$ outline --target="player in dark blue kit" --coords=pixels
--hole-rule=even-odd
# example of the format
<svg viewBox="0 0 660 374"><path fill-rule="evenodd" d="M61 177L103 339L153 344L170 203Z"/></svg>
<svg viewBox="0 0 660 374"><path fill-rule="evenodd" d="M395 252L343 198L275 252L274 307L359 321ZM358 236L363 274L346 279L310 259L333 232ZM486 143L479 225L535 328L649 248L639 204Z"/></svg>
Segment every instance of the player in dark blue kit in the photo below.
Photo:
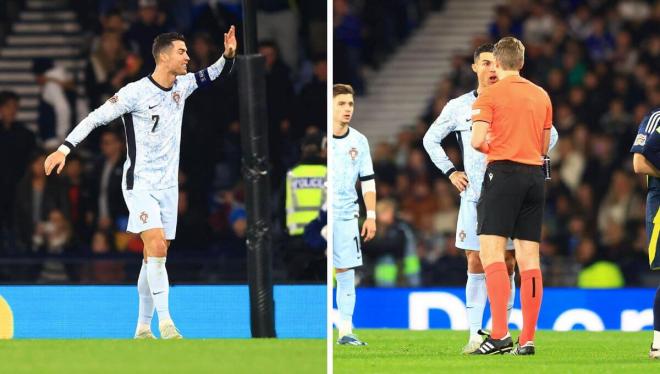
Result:
<svg viewBox="0 0 660 374"><path fill-rule="evenodd" d="M631 151L634 155L633 164L635 173L647 175L647 182L648 188L646 210L646 229L649 240L649 262L652 270L660 269L660 258L657 254L657 249L660 231L660 213L658 209L660 205L660 108L655 108L645 117L641 123ZM656 291L653 310L654 320L654 331L653 342L649 354L650 358L660 358L660 287Z"/></svg>

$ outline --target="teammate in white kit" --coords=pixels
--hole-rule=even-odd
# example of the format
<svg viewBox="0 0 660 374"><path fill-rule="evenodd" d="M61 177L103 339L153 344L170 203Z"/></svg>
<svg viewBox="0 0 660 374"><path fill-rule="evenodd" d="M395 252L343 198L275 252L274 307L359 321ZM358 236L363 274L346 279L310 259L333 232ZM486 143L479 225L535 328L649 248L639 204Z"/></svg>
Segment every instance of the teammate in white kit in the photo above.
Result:
<svg viewBox="0 0 660 374"><path fill-rule="evenodd" d="M224 54L220 59L207 68L195 73L187 73L188 55L184 37L177 33L165 33L156 37L151 49L156 63L155 71L149 76L128 84L79 123L67 137L62 145L45 160L45 171L48 176L55 167L58 174L62 171L67 155L88 136L92 130L121 116L125 127L128 157L124 165L122 186L123 194L130 213L127 231L140 234L144 245L144 259L138 279L139 315L135 338L154 338L150 327L154 309L158 312L160 334L163 339L182 339L169 314L169 282L165 264L168 247L176 232L178 196L178 173L182 118L186 99L195 89L208 85L213 80L229 75L233 66L237 45L235 27L231 26L228 32L224 34Z"/></svg>
<svg viewBox="0 0 660 374"><path fill-rule="evenodd" d="M337 83L333 88L333 140L330 144L332 155L332 172L333 240L333 262L336 272L337 287L336 292L336 300L340 316L338 324L339 336L337 343L344 345L367 345L352 333L352 317L356 301L355 288L355 273L354 268L362 265L360 234L366 242L372 239L376 232L376 196L375 179L368 141L366 137L349 125L354 109L354 92L351 86ZM363 197L367 211L367 216L360 233L358 224L359 210L356 183L360 180Z"/></svg>
<svg viewBox="0 0 660 374"><path fill-rule="evenodd" d="M497 82L492 44L483 44L474 51L472 70L476 73L478 80L478 88L448 102L437 119L432 124L423 139L424 147L434 163L450 180L455 187L460 191L461 199L456 231L456 247L466 251L468 266L466 289L466 304L470 333L470 337L462 352L468 354L478 349L487 333L482 330L483 315L487 298L487 293L484 270L479 255L480 246L477 231L477 217L476 206L480 196L483 179L487 164L485 154L478 152L471 146L472 126L472 106L481 90ZM465 171L457 171L441 146L441 142L450 132L455 132L462 154ZM506 262L511 283L511 294L507 308L510 314L515 298L515 260L513 243L510 239L507 244ZM550 148L556 143L558 136L556 129L552 127Z"/></svg>

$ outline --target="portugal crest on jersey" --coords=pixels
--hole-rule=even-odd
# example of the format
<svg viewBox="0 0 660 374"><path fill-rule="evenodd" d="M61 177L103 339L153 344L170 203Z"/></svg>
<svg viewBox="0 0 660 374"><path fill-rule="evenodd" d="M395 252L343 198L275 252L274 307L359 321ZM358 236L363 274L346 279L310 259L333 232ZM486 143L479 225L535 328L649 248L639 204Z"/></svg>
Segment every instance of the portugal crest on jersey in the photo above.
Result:
<svg viewBox="0 0 660 374"><path fill-rule="evenodd" d="M174 91L172 94L172 97L176 104L178 105L180 101L180 95L178 91Z"/></svg>
<svg viewBox="0 0 660 374"><path fill-rule="evenodd" d="M349 150L349 154L351 158L353 161L356 160L358 154L358 150L354 147L353 147Z"/></svg>

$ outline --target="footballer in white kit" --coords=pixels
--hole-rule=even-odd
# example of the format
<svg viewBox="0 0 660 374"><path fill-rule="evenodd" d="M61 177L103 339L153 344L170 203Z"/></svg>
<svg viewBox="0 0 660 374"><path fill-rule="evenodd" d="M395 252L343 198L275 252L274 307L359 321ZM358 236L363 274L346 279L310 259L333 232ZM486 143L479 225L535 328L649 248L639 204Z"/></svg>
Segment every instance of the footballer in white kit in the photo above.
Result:
<svg viewBox="0 0 660 374"><path fill-rule="evenodd" d="M497 82L492 44L483 44L475 50L472 68L478 79L478 88L451 100L446 104L439 116L430 127L424 137L423 144L432 161L450 180L460 192L461 200L457 222L455 243L456 247L465 250L468 262L468 277L466 287L466 305L471 338L463 349L464 354L471 353L479 347L486 333L482 330L482 322L487 296L484 271L479 256L480 247L477 232L477 211L476 206L480 196L483 179L487 165L486 155L477 151L471 146L472 130L472 106L481 90ZM441 141L452 132L456 134L462 157L465 171L457 171L441 146ZM513 253L513 243L509 238L507 245L506 261L511 283L511 295L507 306L510 314L515 297L515 259ZM550 145L551 149L556 143L558 138L557 130L552 127Z"/></svg>
<svg viewBox="0 0 660 374"><path fill-rule="evenodd" d="M65 164L66 156L89 135L92 130L121 117L124 125L127 148L127 158L123 169L122 190L129 212L129 219L127 231L140 234L144 244L144 259L138 279L139 313L135 338L154 338L150 326L155 308L158 314L161 339L178 339L183 338L172 321L169 311L169 282L165 265L166 256L170 241L175 238L178 206L178 175L182 119L186 99L198 88L208 85L214 80L223 78L231 73L237 46L234 25L224 36L224 55L212 65L195 73L187 73L188 55L184 37L177 33L165 33L156 37L151 49L157 66L152 74L125 86L77 125L57 150L48 156L44 165L47 176L56 168L59 175Z"/></svg>
<svg viewBox="0 0 660 374"><path fill-rule="evenodd" d="M354 268L362 265L361 237L367 242L375 236L376 228L376 198L375 177L368 142L365 136L349 125L354 109L354 92L351 86L337 83L333 88L333 138L330 144L332 164L332 176L331 180L333 216L333 263L336 273L336 300L340 318L337 324L339 332L338 344L358 346L367 345L352 332L352 317L356 302L355 287L355 273ZM360 180L363 197L367 211L367 216L361 231L358 226L359 210L356 185Z"/></svg>

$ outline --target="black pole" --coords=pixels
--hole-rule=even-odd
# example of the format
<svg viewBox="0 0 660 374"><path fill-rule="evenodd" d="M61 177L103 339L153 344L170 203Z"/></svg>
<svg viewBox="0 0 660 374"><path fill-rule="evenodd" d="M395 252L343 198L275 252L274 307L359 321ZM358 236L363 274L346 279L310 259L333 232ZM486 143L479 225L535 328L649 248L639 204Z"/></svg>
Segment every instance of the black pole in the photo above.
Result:
<svg viewBox="0 0 660 374"><path fill-rule="evenodd" d="M256 54L256 9L254 0L243 0L243 30L245 55L237 56L240 111L242 157L242 172L245 184L247 220L247 255L251 329L252 337L275 337L274 308L272 276L272 262L270 220L270 193L268 151L268 136L265 82L265 62L263 56Z"/></svg>
<svg viewBox="0 0 660 374"><path fill-rule="evenodd" d="M257 32L256 9L256 5L254 0L243 0L243 11L242 13L244 22L243 23L243 31L244 47L245 55L249 55L257 53Z"/></svg>

